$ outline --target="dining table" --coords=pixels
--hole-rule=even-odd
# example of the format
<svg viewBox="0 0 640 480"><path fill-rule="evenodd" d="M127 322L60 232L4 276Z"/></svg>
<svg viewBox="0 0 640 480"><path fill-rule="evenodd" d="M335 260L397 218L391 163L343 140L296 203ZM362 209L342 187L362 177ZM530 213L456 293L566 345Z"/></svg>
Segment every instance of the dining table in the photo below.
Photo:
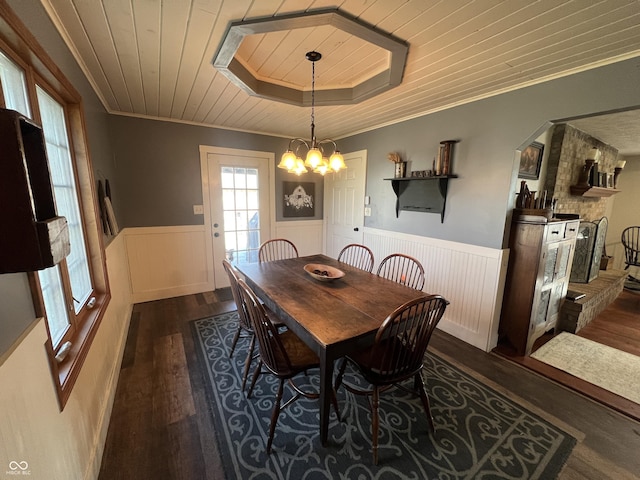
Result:
<svg viewBox="0 0 640 480"><path fill-rule="evenodd" d="M287 327L301 338L320 358L319 410L320 414L320 439L323 446L327 446L334 362L340 358L372 344L375 335L385 318L397 308L410 300L422 296L422 292L346 264L324 255L319 254L275 261L237 265L247 283L266 306L276 313ZM306 264L328 265L345 273L341 278L317 280L304 270Z"/></svg>

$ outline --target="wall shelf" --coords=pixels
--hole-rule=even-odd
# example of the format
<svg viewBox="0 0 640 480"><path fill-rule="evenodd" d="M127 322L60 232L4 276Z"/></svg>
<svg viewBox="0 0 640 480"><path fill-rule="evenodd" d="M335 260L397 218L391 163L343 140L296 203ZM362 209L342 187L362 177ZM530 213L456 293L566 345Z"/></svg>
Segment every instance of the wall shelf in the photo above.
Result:
<svg viewBox="0 0 640 480"><path fill-rule="evenodd" d="M396 196L396 218L401 210L408 211L414 211L432 213L440 213L441 221L443 224L449 178L457 178L457 175L440 175L442 176L387 178L383 180L391 181L392 187Z"/></svg>
<svg viewBox="0 0 640 480"><path fill-rule="evenodd" d="M575 196L592 197L600 198L603 197L609 197L616 194L620 192L620 190L613 188L597 187L593 187L589 185L583 186L576 185L572 185L570 188L570 193Z"/></svg>

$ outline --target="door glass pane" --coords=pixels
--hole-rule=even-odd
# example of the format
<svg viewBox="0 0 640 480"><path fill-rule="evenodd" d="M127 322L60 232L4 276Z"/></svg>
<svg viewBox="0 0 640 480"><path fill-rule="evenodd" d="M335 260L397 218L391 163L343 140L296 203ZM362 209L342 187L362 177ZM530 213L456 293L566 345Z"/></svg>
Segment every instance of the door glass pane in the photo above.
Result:
<svg viewBox="0 0 640 480"><path fill-rule="evenodd" d="M255 209L254 210L259 208L259 202L258 191L256 190L248 190L247 193L247 208L251 209Z"/></svg>
<svg viewBox="0 0 640 480"><path fill-rule="evenodd" d="M28 117L31 117L27 96L27 90L25 76L23 70L1 52L0 53L0 80L6 108L17 111Z"/></svg>
<svg viewBox="0 0 640 480"><path fill-rule="evenodd" d="M252 190L258 190L258 170L256 169L247 169L246 174L247 189Z"/></svg>
<svg viewBox="0 0 640 480"><path fill-rule="evenodd" d="M241 167L221 166L221 175L223 191L224 231L226 257L231 262L237 264L257 262L257 253L260 243L260 235L259 230L260 226L259 217L258 173L257 169Z"/></svg>
<svg viewBox="0 0 640 480"><path fill-rule="evenodd" d="M78 198L67 131L64 111L61 105L39 87L37 87L37 96L42 119L42 125L57 211L59 215L66 217L68 223L71 251L67 258L68 270L74 302L74 310L78 313L92 293L92 288L88 261Z"/></svg>

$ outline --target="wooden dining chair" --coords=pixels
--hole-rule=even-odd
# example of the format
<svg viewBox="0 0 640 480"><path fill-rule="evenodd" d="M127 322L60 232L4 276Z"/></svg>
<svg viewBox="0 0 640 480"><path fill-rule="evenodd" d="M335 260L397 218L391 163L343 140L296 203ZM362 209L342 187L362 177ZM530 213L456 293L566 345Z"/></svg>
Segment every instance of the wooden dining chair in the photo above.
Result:
<svg viewBox="0 0 640 480"><path fill-rule="evenodd" d="M298 387L293 380L294 377L313 368L319 368L319 358L292 330L280 331L275 327L268 317L263 305L245 281L240 278L239 283L241 297L244 304L253 330L257 338L260 355L260 361L254 372L248 394L250 399L257 379L261 373L271 373L279 379L279 383L271 419L267 448L267 453L271 452L275 429L280 412L301 396L313 399L319 398L319 393L305 391ZM295 393L291 398L281 405L284 389L284 380L288 380ZM338 407L335 392L332 393L332 403L338 416Z"/></svg>
<svg viewBox="0 0 640 480"><path fill-rule="evenodd" d="M295 245L289 240L282 238L267 240L259 247L258 258L259 262L265 262L299 257L298 251Z"/></svg>
<svg viewBox="0 0 640 480"><path fill-rule="evenodd" d="M425 281L424 274L424 268L418 260L408 255L400 253L394 253L384 258L381 262L378 268L377 275L418 290L422 290Z"/></svg>
<svg viewBox="0 0 640 480"><path fill-rule="evenodd" d="M368 272L372 271L374 264L374 256L372 251L366 246L359 244L348 244L339 253L337 260L348 264L352 266Z"/></svg>
<svg viewBox="0 0 640 480"><path fill-rule="evenodd" d="M224 269L227 273L233 298L236 305L238 318L238 326L233 338L230 350L229 357L233 356L237 343L240 338L249 338L250 342L246 357L242 380L242 389L244 390L250 369L251 364L256 355L254 354L255 348L255 336L244 304L241 297L239 284L240 276L237 270L228 260L224 259L222 263ZM283 323L274 312L272 312L264 307L269 319L275 327L277 329L284 327Z"/></svg>
<svg viewBox="0 0 640 480"><path fill-rule="evenodd" d="M373 463L378 464L379 401L381 392L393 386L408 390L401 382L413 378L413 392L420 396L432 432L435 431L424 381L422 376L423 360L431 335L442 317L449 302L440 295L429 295L420 297L406 303L395 310L384 320L377 333L372 346L349 355L342 362L335 384L335 392L343 384L347 390L355 394L371 396L372 440ZM342 381L348 362L352 363L372 387L371 389L363 389Z"/></svg>
<svg viewBox="0 0 640 480"><path fill-rule="evenodd" d="M232 357L239 338L250 338L250 343L247 354L243 371L242 388L244 390L250 369L250 365L254 356L255 342L255 336L243 303L238 282L239 278L237 271L229 261L224 259L222 263L225 270L229 278L230 285L233 298L236 305L238 318L238 326L232 341L229 357Z"/></svg>
<svg viewBox="0 0 640 480"><path fill-rule="evenodd" d="M630 266L635 266L640 267L640 226L632 226L624 229L621 235L621 241L624 248L625 256L625 270L629 269Z"/></svg>

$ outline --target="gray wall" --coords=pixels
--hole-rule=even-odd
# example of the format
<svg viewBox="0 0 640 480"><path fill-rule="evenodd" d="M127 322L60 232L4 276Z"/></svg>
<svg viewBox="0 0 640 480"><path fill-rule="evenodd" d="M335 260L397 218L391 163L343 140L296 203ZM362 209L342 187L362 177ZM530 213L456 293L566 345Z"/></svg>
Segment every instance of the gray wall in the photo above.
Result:
<svg viewBox="0 0 640 480"><path fill-rule="evenodd" d="M340 149L344 152L366 149L368 153L367 194L371 197L372 216L365 219L365 226L420 235L493 248L506 247L507 226L517 174L516 150L536 138L549 121L640 105L640 59L636 58L454 108L340 140ZM202 203L198 145L213 145L275 152L276 162L288 144L286 139L157 121L114 116L110 119L121 197L115 201L124 205L121 222L124 226L183 225L203 223L203 216L193 216L192 205ZM460 140L454 147L452 170L459 178L450 180L444 224L437 214L401 211L398 219L395 215L395 198L389 181L382 180L393 176L393 164L387 160L387 153L397 150L409 163L409 168L415 170L430 169L440 141L448 139ZM297 177L276 169L276 219L282 220L282 181ZM323 191L320 180L315 193ZM319 196L315 205L323 205Z"/></svg>
<svg viewBox="0 0 640 480"><path fill-rule="evenodd" d="M120 205L118 223L126 227L161 226L203 224L203 215L193 215L193 205L203 204L202 196L199 145L203 145L259 151L273 152L277 163L287 147L288 139L161 121L149 120L120 116L111 116L110 123L118 182L118 198L114 200ZM294 180L298 177L277 168L275 173L276 213L276 220L290 220L282 217L282 182ZM318 175L307 175L303 181L316 181L316 187L316 219L322 218L322 178Z"/></svg>
<svg viewBox="0 0 640 480"><path fill-rule="evenodd" d="M640 105L640 59L636 58L494 97L340 140L340 149L345 152L367 149L368 153L367 194L371 197L372 216L365 219L366 226L495 248L506 246L506 224L513 199L517 170L515 150L537 137L541 128L549 121ZM397 220L395 214L395 196L389 182L382 180L393 176L393 164L387 160L387 153L397 151L410 163L409 168L415 170L430 169L441 140L456 139L460 141L454 148L452 170L459 178L450 180L444 223L440 223L440 216L435 214L401 211Z"/></svg>
<svg viewBox="0 0 640 480"><path fill-rule="evenodd" d="M10 6L34 35L50 56L82 96L92 161L96 177L114 175L107 125L108 114L99 101L76 62L52 24L39 1L7 0ZM35 318L27 274L0 274L0 355L7 351L18 336L28 328Z"/></svg>

